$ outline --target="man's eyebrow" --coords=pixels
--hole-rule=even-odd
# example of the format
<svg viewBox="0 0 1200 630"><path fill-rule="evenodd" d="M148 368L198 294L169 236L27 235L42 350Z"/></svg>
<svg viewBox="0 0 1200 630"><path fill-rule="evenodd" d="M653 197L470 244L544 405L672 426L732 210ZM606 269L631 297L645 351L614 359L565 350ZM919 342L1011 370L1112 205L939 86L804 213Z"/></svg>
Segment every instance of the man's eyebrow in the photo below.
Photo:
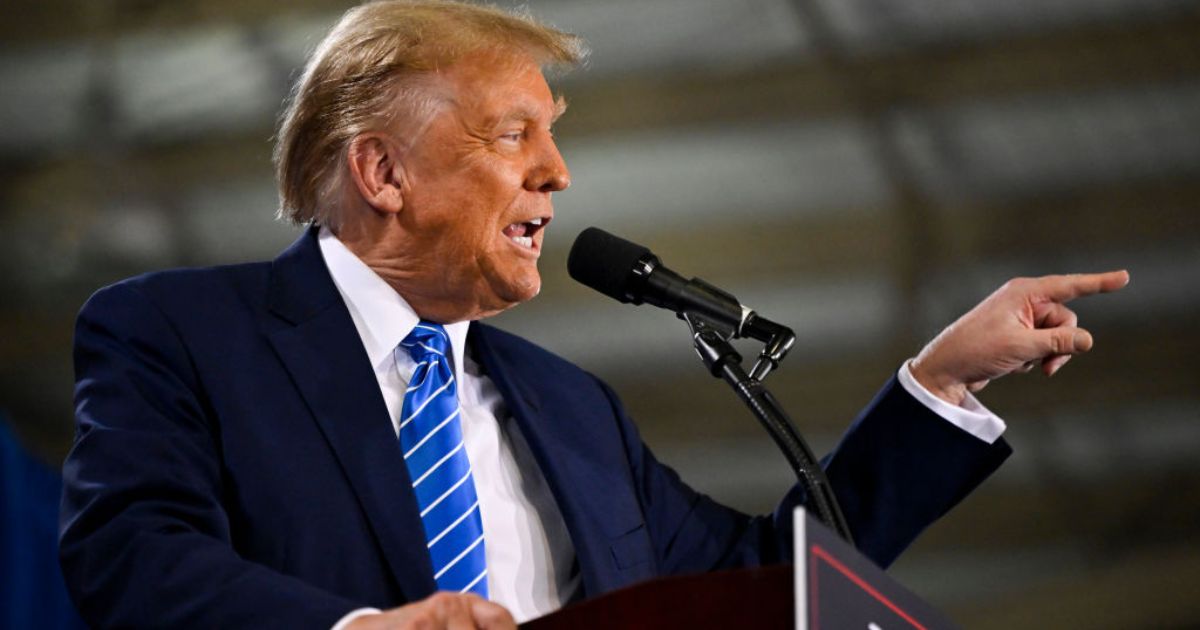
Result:
<svg viewBox="0 0 1200 630"><path fill-rule="evenodd" d="M538 118L538 112L532 108L522 106L510 111L506 114L497 118L493 126L503 125L514 122L525 121L532 121ZM565 112L567 108L567 101L560 96L555 99L551 116L551 124L555 123Z"/></svg>

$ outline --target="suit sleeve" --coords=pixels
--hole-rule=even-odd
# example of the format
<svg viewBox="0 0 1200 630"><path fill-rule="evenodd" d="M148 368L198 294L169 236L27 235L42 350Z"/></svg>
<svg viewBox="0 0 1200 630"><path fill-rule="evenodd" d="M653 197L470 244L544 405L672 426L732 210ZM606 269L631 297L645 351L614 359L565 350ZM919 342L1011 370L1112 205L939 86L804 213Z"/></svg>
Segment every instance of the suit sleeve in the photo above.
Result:
<svg viewBox="0 0 1200 630"><path fill-rule="evenodd" d="M947 512L996 469L1012 451L1002 438L989 445L942 419L909 395L893 377L848 429L833 452L821 460L860 551L885 568L932 522ZM665 574L692 573L716 569L790 562L792 555L792 513L795 506L805 504L805 494L799 484L791 488L772 515L751 517L721 505L688 487L673 470L658 461L641 440L614 393L602 384L617 417L661 572Z"/></svg>
<svg viewBox="0 0 1200 630"><path fill-rule="evenodd" d="M94 627L330 627L344 614L365 604L344 599L240 558L232 545L229 522L221 502L223 487L219 430L184 345L166 316L136 288L120 284L95 294L77 320L75 344L76 390L76 432L74 445L64 464L64 488L60 528L60 562L71 595L87 622Z"/></svg>

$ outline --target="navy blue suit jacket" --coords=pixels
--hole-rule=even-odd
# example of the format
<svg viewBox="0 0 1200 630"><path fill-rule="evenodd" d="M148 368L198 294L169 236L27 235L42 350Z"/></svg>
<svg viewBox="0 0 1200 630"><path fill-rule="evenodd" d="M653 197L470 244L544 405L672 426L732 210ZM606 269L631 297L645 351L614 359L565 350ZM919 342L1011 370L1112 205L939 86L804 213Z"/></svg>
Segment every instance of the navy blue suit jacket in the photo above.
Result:
<svg viewBox="0 0 1200 630"><path fill-rule="evenodd" d="M75 335L77 438L65 464L60 561L73 598L88 622L96 626L327 628L351 609L363 606L387 608L422 598L436 590L415 498L372 367L310 231L273 262L152 274L99 290L81 310ZM612 390L585 371L515 336L475 322L467 335L475 357L503 395L555 496L576 551L585 597L651 577L789 560L790 509L804 497L793 488L773 516L751 517L719 505L689 488L645 447ZM852 426L826 465L861 549L886 565L925 527L983 480L1010 452L1006 444L986 445L930 413L892 380Z"/></svg>

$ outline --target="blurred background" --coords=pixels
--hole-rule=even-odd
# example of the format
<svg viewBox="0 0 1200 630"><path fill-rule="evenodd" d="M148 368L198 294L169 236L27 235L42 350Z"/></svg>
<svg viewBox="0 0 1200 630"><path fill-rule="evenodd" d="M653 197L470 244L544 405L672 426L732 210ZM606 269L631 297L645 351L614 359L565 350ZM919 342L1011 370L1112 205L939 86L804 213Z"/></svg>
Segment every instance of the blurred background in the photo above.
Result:
<svg viewBox="0 0 1200 630"><path fill-rule="evenodd" d="M881 384L941 328L1012 276L1128 267L1134 280L1125 291L1076 304L1098 346L1050 380L1035 374L995 382L980 397L1007 421L1015 454L997 475L925 535L893 568L893 574L969 628L1200 628L1200 175L1200 2L1193 0L540 0L523 5L539 18L587 38L594 53L586 67L555 82L572 105L556 131L575 184L556 198L557 215L547 234L542 297L495 320L601 375L620 392L651 446L698 488L746 511L768 511L789 484L790 471L762 431L723 384L707 376L691 349L684 324L663 311L618 305L567 279L565 255L577 231L594 224L647 245L679 272L703 276L799 334L793 354L768 382L817 450L825 452ZM121 278L157 268L270 259L299 233L273 218L276 202L269 156L276 112L307 52L350 3L331 0L193 0L7 0L0 11L0 407L23 445L56 468L71 444L72 319L91 291Z"/></svg>

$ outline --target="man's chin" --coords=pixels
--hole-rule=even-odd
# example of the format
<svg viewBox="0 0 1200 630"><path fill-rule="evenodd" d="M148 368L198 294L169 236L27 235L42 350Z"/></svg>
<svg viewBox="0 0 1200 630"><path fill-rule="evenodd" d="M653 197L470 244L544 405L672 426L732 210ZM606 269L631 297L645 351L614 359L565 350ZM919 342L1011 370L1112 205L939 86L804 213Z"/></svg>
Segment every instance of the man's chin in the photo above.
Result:
<svg viewBox="0 0 1200 630"><path fill-rule="evenodd" d="M540 293L541 285L541 280L539 275L535 273L530 277L521 278L509 286L504 296L507 301L511 302L511 306L529 301L536 297Z"/></svg>
<svg viewBox="0 0 1200 630"><path fill-rule="evenodd" d="M535 272L502 279L494 278L488 283L490 291L490 299L486 300L485 317L497 314L534 298L540 293L541 285L540 275Z"/></svg>

